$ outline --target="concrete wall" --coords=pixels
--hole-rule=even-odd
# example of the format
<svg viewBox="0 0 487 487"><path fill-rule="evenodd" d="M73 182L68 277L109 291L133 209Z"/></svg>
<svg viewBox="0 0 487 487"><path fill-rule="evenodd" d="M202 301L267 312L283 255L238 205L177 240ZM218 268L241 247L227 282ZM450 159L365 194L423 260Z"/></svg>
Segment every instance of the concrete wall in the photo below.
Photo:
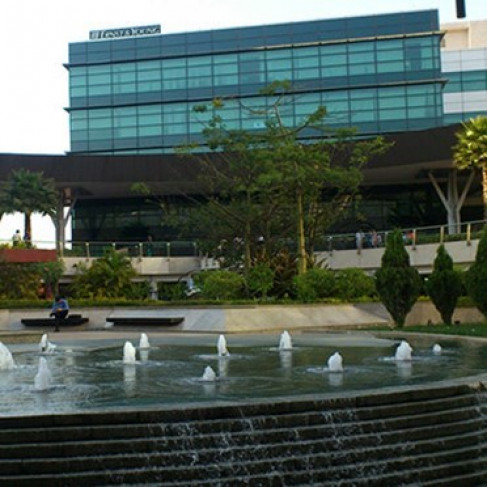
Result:
<svg viewBox="0 0 487 487"><path fill-rule="evenodd" d="M76 327L70 327L69 330L106 330L106 318L110 316L159 317L185 317L181 325L166 327L138 327L145 331L149 329L159 332L163 331L230 333L246 332L255 333L270 331L318 329L316 328L350 329L376 325L391 325L390 316L381 303L358 303L356 304L330 305L316 304L298 305L248 306L222 307L198 307L178 308L174 307L134 308L74 308L71 313L78 313L89 318L89 324ZM22 318L48 318L49 309L35 309L33 310L0 310L0 331L18 331L30 329L21 324ZM418 302L408 316L406 325L431 322L439 323L441 317L430 302ZM453 319L462 322L479 322L485 320L480 312L473 308L458 308Z"/></svg>
<svg viewBox="0 0 487 487"><path fill-rule="evenodd" d="M361 268L365 271L371 273L381 266L381 259L385 249L383 248L369 248L363 249L359 252L356 250L343 250L328 252L321 252L317 253L317 262L323 261L330 269L337 270L353 267ZM431 272L439 243L417 245L414 247L410 245L405 247L410 257L410 263L422 273ZM478 244L478 240L472 240L468 245L466 241L445 242L445 247L452 258L455 264L464 267L468 267L475 259Z"/></svg>

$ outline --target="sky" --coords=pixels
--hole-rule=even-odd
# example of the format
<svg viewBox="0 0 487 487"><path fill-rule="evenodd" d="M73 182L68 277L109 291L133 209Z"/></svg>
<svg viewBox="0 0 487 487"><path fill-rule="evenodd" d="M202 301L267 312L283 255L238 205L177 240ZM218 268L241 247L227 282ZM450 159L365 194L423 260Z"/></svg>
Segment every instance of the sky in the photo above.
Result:
<svg viewBox="0 0 487 487"><path fill-rule="evenodd" d="M441 23L456 21L456 0L193 0L0 0L0 65L2 70L0 80L0 153L62 154L69 150L69 118L64 108L68 106L68 72L62 65L68 61L68 43L88 40L90 30L121 27L161 24L162 33L171 33L309 20L346 17L416 10L439 9ZM17 227L23 232L23 220L17 215L3 217L0 223L0 240L10 239ZM485 0L465 0L467 16L463 21L487 19ZM53 230L49 221L35 217L33 224L33 239L53 239Z"/></svg>

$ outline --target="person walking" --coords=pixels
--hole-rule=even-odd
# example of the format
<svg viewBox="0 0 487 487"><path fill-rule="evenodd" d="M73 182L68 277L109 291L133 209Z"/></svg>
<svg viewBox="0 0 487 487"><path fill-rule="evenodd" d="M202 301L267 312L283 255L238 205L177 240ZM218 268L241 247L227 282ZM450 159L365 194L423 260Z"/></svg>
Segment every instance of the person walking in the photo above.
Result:
<svg viewBox="0 0 487 487"><path fill-rule="evenodd" d="M22 240L21 234L19 229L17 229L12 238L12 242L14 247L19 245L19 244Z"/></svg>

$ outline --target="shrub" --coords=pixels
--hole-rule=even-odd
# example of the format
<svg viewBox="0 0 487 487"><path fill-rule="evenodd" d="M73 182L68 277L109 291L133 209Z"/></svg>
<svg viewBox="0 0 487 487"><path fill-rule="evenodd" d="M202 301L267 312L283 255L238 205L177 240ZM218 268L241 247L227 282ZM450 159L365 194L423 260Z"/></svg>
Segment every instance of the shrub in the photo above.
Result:
<svg viewBox="0 0 487 487"><path fill-rule="evenodd" d="M376 289L380 299L384 305L394 321L399 327L403 326L407 315L419 296L422 285L422 281L418 271L410 266L409 256L405 248L401 232L396 230L388 235L387 239L385 252L382 257L381 268L377 270L375 277Z"/></svg>
<svg viewBox="0 0 487 487"><path fill-rule="evenodd" d="M172 301L183 300L187 297L185 293L187 289L185 282L170 283L162 282L158 284L158 293L159 299L163 300Z"/></svg>
<svg viewBox="0 0 487 487"><path fill-rule="evenodd" d="M279 299L286 298L294 298L296 295L295 279L297 271L297 260L295 255L286 248L283 248L273 256L270 263L270 267L274 272L274 282L269 294Z"/></svg>
<svg viewBox="0 0 487 487"><path fill-rule="evenodd" d="M323 298L332 296L335 288L335 280L334 273L328 269L318 268L312 268L303 274L296 276L295 280L297 291L298 299L305 302L311 302Z"/></svg>
<svg viewBox="0 0 487 487"><path fill-rule="evenodd" d="M274 277L275 273L268 264L262 262L258 263L249 270L246 281L247 282L247 286L251 294L258 296L266 297L268 292L271 290L274 284Z"/></svg>
<svg viewBox="0 0 487 487"><path fill-rule="evenodd" d="M0 262L0 299L34 299L38 298L38 294L41 282L41 275L36 264L14 263L10 263Z"/></svg>
<svg viewBox="0 0 487 487"><path fill-rule="evenodd" d="M375 293L375 286L374 279L366 274L363 270L356 268L349 268L335 272L335 296L342 300L350 300L362 297L372 297Z"/></svg>
<svg viewBox="0 0 487 487"><path fill-rule="evenodd" d="M217 270L198 274L197 283L202 290L203 295L208 298L221 300L230 299L236 299L242 297L245 283L244 278L238 273L226 270Z"/></svg>
<svg viewBox="0 0 487 487"><path fill-rule="evenodd" d="M137 274L133 268L129 258L113 249L108 249L103 257L94 261L90 269L81 262L78 266L78 273L75 278L72 287L74 296L79 298L90 297L131 297L138 292L131 281Z"/></svg>
<svg viewBox="0 0 487 487"><path fill-rule="evenodd" d="M487 245L487 228L485 228L482 233L478 246L475 260L471 267L467 270L466 275L465 284L468 294L474 302L476 307L481 311L483 315L487 317Z"/></svg>
<svg viewBox="0 0 487 487"><path fill-rule="evenodd" d="M425 284L426 291L440 314L443 322L451 325L453 313L455 309L457 301L462 292L462 280L459 272L454 270L453 265L453 261L443 245L440 245L437 251L437 255L434 262L433 272Z"/></svg>

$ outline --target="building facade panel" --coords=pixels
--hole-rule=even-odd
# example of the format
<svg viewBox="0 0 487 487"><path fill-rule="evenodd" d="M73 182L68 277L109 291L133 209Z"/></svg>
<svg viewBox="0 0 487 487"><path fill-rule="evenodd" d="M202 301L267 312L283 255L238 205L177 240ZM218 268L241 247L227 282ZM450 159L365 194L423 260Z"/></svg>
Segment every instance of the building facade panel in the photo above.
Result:
<svg viewBox="0 0 487 487"><path fill-rule="evenodd" d="M458 123L480 115L487 115L487 21L477 21L473 22L461 22L444 25L445 34L442 44L441 60L443 73L447 81L444 92L444 113L445 123Z"/></svg>
<svg viewBox="0 0 487 487"><path fill-rule="evenodd" d="M70 45L69 73L70 83L71 152L133 153L172 152L175 146L199 139L203 123L192 113L194 105L208 102L216 97L227 98L223 117L232 129L259 130L264 124L256 117L249 117L242 105L267 106L273 101L257 95L261 89L276 80L290 80L296 96L293 108L286 116L286 122L293 126L321 104L327 106L330 126L355 126L363 135L440 126L443 122L440 42L437 11L426 11L345 19L337 19L116 40L84 42Z"/></svg>

